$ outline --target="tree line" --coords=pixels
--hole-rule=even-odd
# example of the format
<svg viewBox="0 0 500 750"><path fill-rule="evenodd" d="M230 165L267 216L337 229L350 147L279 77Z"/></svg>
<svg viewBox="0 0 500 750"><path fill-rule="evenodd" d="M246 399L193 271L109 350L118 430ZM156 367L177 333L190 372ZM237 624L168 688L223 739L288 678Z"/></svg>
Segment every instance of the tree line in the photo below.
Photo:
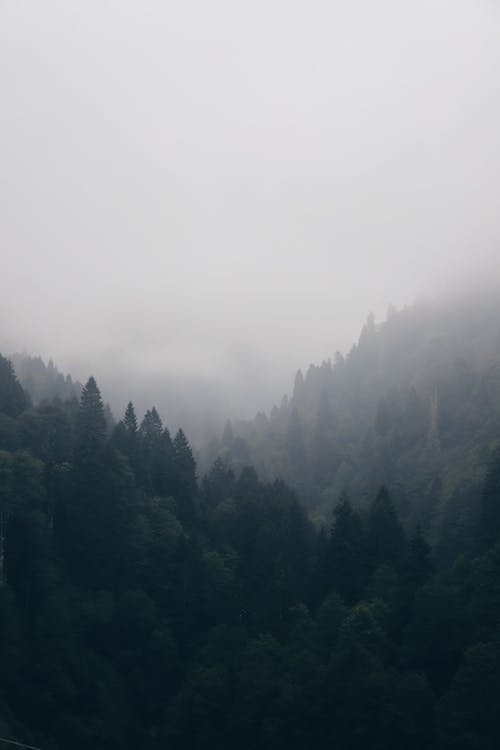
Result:
<svg viewBox="0 0 500 750"><path fill-rule="evenodd" d="M453 750L492 750L500 745L497 709L500 692L500 455L493 453L478 500L479 522L469 531L473 541L447 565L440 563L419 525L402 525L389 488L378 486L362 508L344 492L332 506L328 524L312 523L293 491L282 481L262 482L252 466L232 466L219 457L205 475L199 478L191 447L182 429L172 436L153 406L139 422L131 402L119 423L110 431L98 385L90 377L78 400L51 400L32 407L9 361L0 356L0 735L50 750L198 748L302 748Z"/></svg>

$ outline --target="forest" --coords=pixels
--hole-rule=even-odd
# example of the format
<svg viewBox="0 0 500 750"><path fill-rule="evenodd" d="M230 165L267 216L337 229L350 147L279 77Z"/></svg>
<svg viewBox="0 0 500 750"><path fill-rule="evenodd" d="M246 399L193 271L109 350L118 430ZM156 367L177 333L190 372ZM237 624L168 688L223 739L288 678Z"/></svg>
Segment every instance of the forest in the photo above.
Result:
<svg viewBox="0 0 500 750"><path fill-rule="evenodd" d="M377 483L371 467L358 481L367 483L361 503L356 483L347 483L326 509L327 493L322 494L322 521L300 501L296 477L312 480L298 436L299 399L308 400L308 381L333 378L328 366L311 370L305 381L297 379L288 428L291 482L261 476L243 456L232 456L226 442L204 475L199 475L191 447L182 429L172 436L153 405L140 421L131 402L119 423L110 423L97 383L92 376L81 390L63 378L64 392L36 400L22 387L10 360L0 357L0 736L47 750L199 748L295 748L355 750L493 750L500 746L498 710L500 695L500 454L494 440L481 447L488 452L485 471L467 488L473 510L447 535L442 527L438 545L430 544L432 513L424 492L420 511L405 511L398 482ZM376 407L377 439L388 441L387 451L400 459L394 445L410 446L410 435L400 435L402 400L387 398ZM322 487L331 487L327 455L335 467L340 463L330 443L320 441L317 427L317 466L326 469ZM430 433L427 414L422 438L440 456L452 427ZM362 358L384 330L366 329L353 359ZM416 464L414 486L429 480L429 471ZM484 431L497 438L494 428L499 415L491 410ZM419 408L407 430L417 432ZM329 406L321 394L327 431ZM350 364L337 363L334 373Z"/></svg>
<svg viewBox="0 0 500 750"><path fill-rule="evenodd" d="M500 1L373 2L105 0L0 0L0 749L35 750L500 750Z"/></svg>
<svg viewBox="0 0 500 750"><path fill-rule="evenodd" d="M332 509L342 492L347 491L355 505L366 507L379 487L388 486L399 517L407 529L420 524L440 561L451 564L460 553L474 554L475 533L480 513L479 500L490 458L500 441L500 309L498 293L482 289L481 294L468 294L436 302L422 302L398 311L390 310L386 320L378 325L370 315L356 345L346 353L297 373L292 394L284 397L269 414L259 413L253 421L228 421L222 437L215 438L207 450L207 466L219 455L238 469L250 462L265 481L283 477L316 521L329 524Z"/></svg>

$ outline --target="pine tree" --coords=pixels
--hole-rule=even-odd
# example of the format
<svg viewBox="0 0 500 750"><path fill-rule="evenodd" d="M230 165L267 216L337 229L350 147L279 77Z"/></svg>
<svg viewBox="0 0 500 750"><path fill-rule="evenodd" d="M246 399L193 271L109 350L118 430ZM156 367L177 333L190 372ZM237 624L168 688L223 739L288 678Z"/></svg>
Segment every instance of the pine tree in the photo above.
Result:
<svg viewBox="0 0 500 750"><path fill-rule="evenodd" d="M293 407L288 426L286 438L286 447L294 475L301 477L305 469L305 447L302 426L298 413L297 408Z"/></svg>
<svg viewBox="0 0 500 750"><path fill-rule="evenodd" d="M138 425L133 403L130 401L127 406L123 421L125 427L129 435L136 435L138 429Z"/></svg>
<svg viewBox="0 0 500 750"><path fill-rule="evenodd" d="M313 453L312 458L312 464L314 471L314 477L319 486L323 487L328 485L333 481L338 465L338 458L334 449L332 428L333 420L329 399L326 390L323 390L321 394L312 448Z"/></svg>
<svg viewBox="0 0 500 750"><path fill-rule="evenodd" d="M481 499L480 535L479 544L480 550L483 551L494 545L500 535L500 448L493 453L490 459L483 487Z"/></svg>
<svg viewBox="0 0 500 750"><path fill-rule="evenodd" d="M102 398L94 377L90 376L82 391L76 426L75 455L75 466L82 467L94 464L101 458L106 439L106 423Z"/></svg>
<svg viewBox="0 0 500 750"><path fill-rule="evenodd" d="M386 488L382 486L370 508L367 525L368 537L368 546L371 564L374 569L383 564L388 564L396 568L401 564L405 551L405 538L403 529L398 518L389 494Z"/></svg>
<svg viewBox="0 0 500 750"><path fill-rule="evenodd" d="M0 354L0 413L3 413L11 417L15 417L22 413L29 405L29 400L18 380L11 362Z"/></svg>
<svg viewBox="0 0 500 750"><path fill-rule="evenodd" d="M160 440L163 428L161 419L154 405L151 409L146 412L142 421L140 429L141 435L146 446L152 446Z"/></svg>
<svg viewBox="0 0 500 750"><path fill-rule="evenodd" d="M356 601L366 581L366 543L364 531L360 516L352 507L349 497L344 493L334 511L335 519L331 530L327 558L329 584L328 591L336 591L348 604Z"/></svg>
<svg viewBox="0 0 500 750"><path fill-rule="evenodd" d="M221 501L231 497L234 491L235 481L235 476L233 470L228 468L222 459L218 457L213 464L210 470L203 480L203 494L206 502L212 507L216 507Z"/></svg>
<svg viewBox="0 0 500 750"><path fill-rule="evenodd" d="M293 394L293 403L299 408L305 406L306 394L306 386L303 375L301 370L299 369L296 374L294 383Z"/></svg>
<svg viewBox="0 0 500 750"><path fill-rule="evenodd" d="M196 472L196 465L191 448L182 429L179 429L173 441L173 457L175 473L175 498L177 502L179 517L183 524L192 524L195 514L194 507L194 497L197 489Z"/></svg>
<svg viewBox="0 0 500 750"><path fill-rule="evenodd" d="M434 572L434 566L431 556L431 548L424 537L420 525L417 525L414 533L410 539L408 546L408 553L405 568L404 580L406 585L411 587L415 590L426 582Z"/></svg>
<svg viewBox="0 0 500 750"><path fill-rule="evenodd" d="M128 402L125 414L123 418L115 427L112 434L111 444L121 452L128 460L131 468L137 480L140 474L139 439L139 434L137 420L134 408L132 402Z"/></svg>
<svg viewBox="0 0 500 750"><path fill-rule="evenodd" d="M158 476L161 464L163 424L160 417L154 405L151 409L146 412L140 426L139 435L141 447L141 482L145 488L148 494L161 494L158 487Z"/></svg>
<svg viewBox="0 0 500 750"><path fill-rule="evenodd" d="M174 459L175 465L177 470L180 474L182 483L186 492L192 493L196 487L196 465L191 448L183 430L179 429L173 441Z"/></svg>

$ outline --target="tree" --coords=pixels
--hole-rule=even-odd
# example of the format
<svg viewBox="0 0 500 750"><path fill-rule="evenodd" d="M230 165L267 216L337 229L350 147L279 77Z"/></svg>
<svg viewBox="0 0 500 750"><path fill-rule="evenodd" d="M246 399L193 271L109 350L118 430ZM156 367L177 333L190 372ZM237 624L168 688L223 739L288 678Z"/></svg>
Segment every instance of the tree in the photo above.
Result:
<svg viewBox="0 0 500 750"><path fill-rule="evenodd" d="M168 431L164 433L162 421L154 405L151 409L146 412L140 426L139 435L141 448L140 471L140 479L141 483L149 494L164 494L159 477L162 472L162 464L164 459L163 452L166 436L169 438Z"/></svg>
<svg viewBox="0 0 500 750"><path fill-rule="evenodd" d="M106 436L106 423L102 398L94 377L90 376L82 391L80 405L77 418L74 457L75 466L89 476L97 464L101 462Z"/></svg>
<svg viewBox="0 0 500 750"><path fill-rule="evenodd" d="M137 420L133 404L129 401L123 418L115 427L112 434L112 443L128 460L136 478L139 476L140 470L139 441L139 433Z"/></svg>
<svg viewBox="0 0 500 750"><path fill-rule="evenodd" d="M137 419L134 408L133 403L129 400L123 420L123 423L129 436L135 436L138 430L138 426Z"/></svg>
<svg viewBox="0 0 500 750"><path fill-rule="evenodd" d="M406 586L410 586L414 591L421 586L431 577L435 570L431 555L431 548L424 537L420 525L417 525L414 533L409 542L407 558L404 568L404 581Z"/></svg>
<svg viewBox="0 0 500 750"><path fill-rule="evenodd" d="M190 524L194 518L194 497L197 489L196 470L196 466L192 451L188 441L182 429L179 429L173 441L173 458L176 477L175 490L175 497L178 504L179 516L182 522Z"/></svg>
<svg viewBox="0 0 500 750"><path fill-rule="evenodd" d="M4 583L4 572L5 540L8 523L12 515L28 508L38 509L44 497L43 472L43 464L25 452L12 454L4 451L0 451L0 584Z"/></svg>
<svg viewBox="0 0 500 750"><path fill-rule="evenodd" d="M339 463L333 442L333 417L327 392L324 389L321 394L312 446L311 464L313 469L315 481L322 487L329 485L333 480Z"/></svg>
<svg viewBox="0 0 500 750"><path fill-rule="evenodd" d="M500 724L498 720L498 702L500 694L500 649L498 643L479 643L466 651L464 663L460 666L452 682L449 690L440 701L438 717L441 743L438 745L446 750L459 750L471 748L489 750L500 746Z"/></svg>
<svg viewBox="0 0 500 750"><path fill-rule="evenodd" d="M344 493L334 511L335 518L331 531L326 560L327 569L328 591L336 591L348 604L356 601L366 581L366 540L361 520L358 513L353 509L348 496Z"/></svg>
<svg viewBox="0 0 500 750"><path fill-rule="evenodd" d="M227 467L222 458L218 457L215 461L207 475L204 478L202 484L205 501L214 509L222 500L229 499L233 495L235 484L235 475L231 468Z"/></svg>
<svg viewBox="0 0 500 750"><path fill-rule="evenodd" d="M302 427L296 406L294 406L291 413L288 426L286 438L286 446L292 469L294 475L301 477L305 469L305 446Z"/></svg>
<svg viewBox="0 0 500 750"><path fill-rule="evenodd" d="M22 413L29 405L29 400L17 378L10 360L0 355L0 412L11 417L15 417Z"/></svg>
<svg viewBox="0 0 500 750"><path fill-rule="evenodd" d="M481 499L480 534L479 545L481 550L484 551L495 543L500 533L500 447L493 454L490 459L483 487Z"/></svg>
<svg viewBox="0 0 500 750"><path fill-rule="evenodd" d="M391 565L396 569L401 565L405 551L405 539L404 532L398 518L389 494L386 488L381 487L370 508L367 524L367 537L368 551L371 566L374 569L385 563Z"/></svg>

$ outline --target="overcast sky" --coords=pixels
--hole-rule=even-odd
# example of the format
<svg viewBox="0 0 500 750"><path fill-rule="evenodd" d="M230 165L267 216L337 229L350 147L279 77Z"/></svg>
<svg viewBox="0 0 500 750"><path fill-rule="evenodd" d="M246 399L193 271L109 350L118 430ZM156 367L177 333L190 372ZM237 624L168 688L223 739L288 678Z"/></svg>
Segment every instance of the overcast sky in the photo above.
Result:
<svg viewBox="0 0 500 750"><path fill-rule="evenodd" d="M0 0L0 347L43 354L81 378L90 370L216 377L221 373L235 384L257 377L281 391L288 389L296 369L350 347L370 309L383 318L389 302L400 306L482 268L488 270L500 254L500 3L495 0L302 0Z"/></svg>

